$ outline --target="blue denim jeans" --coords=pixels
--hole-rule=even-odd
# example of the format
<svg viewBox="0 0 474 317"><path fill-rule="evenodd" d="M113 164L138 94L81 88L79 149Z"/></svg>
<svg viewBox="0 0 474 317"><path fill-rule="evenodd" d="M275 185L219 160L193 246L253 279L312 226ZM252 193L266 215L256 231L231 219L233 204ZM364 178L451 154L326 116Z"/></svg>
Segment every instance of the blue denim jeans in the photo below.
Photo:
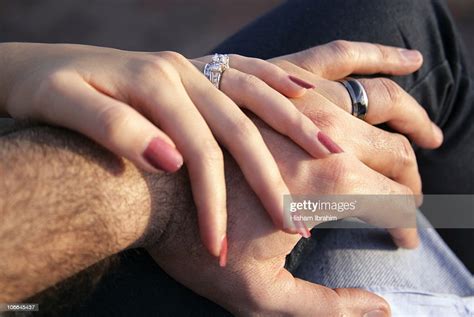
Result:
<svg viewBox="0 0 474 317"><path fill-rule="evenodd" d="M416 250L397 249L384 229L331 229L319 237L316 229L311 240L305 244L301 263L292 270L297 277L333 288L346 287L363 288L374 292L385 298L391 304L393 316L474 316L474 278L439 236L435 229L430 228L426 219L420 215L418 220L421 243Z"/></svg>

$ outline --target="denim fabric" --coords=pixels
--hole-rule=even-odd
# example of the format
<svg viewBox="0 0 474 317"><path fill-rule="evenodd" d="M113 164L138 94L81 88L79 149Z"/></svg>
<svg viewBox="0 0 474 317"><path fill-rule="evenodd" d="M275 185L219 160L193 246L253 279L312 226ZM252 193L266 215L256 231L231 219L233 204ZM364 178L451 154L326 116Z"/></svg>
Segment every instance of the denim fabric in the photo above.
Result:
<svg viewBox="0 0 474 317"><path fill-rule="evenodd" d="M394 316L471 316L470 313L474 313L474 278L460 261L447 246L434 229L428 227L426 219L420 215L419 222L420 246L414 250L397 249L386 231L378 229L356 229L330 230L319 237L317 229L309 242L304 246L310 250L294 271L295 275L303 279L334 288L347 287L364 288L375 292L388 300L392 307Z"/></svg>
<svg viewBox="0 0 474 317"><path fill-rule="evenodd" d="M343 287L356 287L360 288L375 287L391 287L425 292L453 294L461 296L474 296L474 282L471 274L447 246L434 229L428 227L426 219L420 215L419 220L419 232L421 244L416 250L410 250L396 248L387 232L381 229L343 229L331 230L322 237L318 237L318 230L313 234L312 239L316 245L305 257L298 267L294 270L294 274L304 279L334 288Z"/></svg>
<svg viewBox="0 0 474 317"><path fill-rule="evenodd" d="M402 290L381 288L367 288L386 299L391 307L392 317L436 317L440 316L461 317L470 317L474 316L474 297L460 297L455 295L445 294L439 294L424 292L406 290Z"/></svg>

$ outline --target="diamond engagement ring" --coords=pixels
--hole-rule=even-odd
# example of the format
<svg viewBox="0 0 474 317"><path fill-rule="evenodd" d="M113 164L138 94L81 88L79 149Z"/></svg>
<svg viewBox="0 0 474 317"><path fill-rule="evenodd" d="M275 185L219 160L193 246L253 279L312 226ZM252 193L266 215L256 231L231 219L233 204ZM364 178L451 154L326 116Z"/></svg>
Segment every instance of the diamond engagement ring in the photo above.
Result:
<svg viewBox="0 0 474 317"><path fill-rule="evenodd" d="M203 71L204 75L208 78L215 87L219 89L222 76L225 70L229 69L229 56L225 54L215 54L212 58L211 62L206 64Z"/></svg>

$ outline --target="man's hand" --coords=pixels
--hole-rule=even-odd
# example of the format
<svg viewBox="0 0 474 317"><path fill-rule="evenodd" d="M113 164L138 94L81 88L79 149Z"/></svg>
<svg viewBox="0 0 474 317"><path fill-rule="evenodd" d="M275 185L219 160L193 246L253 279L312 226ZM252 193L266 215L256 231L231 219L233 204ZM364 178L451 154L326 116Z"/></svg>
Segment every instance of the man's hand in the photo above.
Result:
<svg viewBox="0 0 474 317"><path fill-rule="evenodd" d="M388 314L389 309L383 300L372 294L357 289L345 289L333 290L297 279L283 268L285 257L297 242L297 238L274 230L264 216L259 203L240 177L228 170L227 175L233 175L228 178L230 222L229 266L224 269L219 269L209 261L195 241L192 231L183 228L193 227L192 219L175 214L175 230L172 226L165 241L148 249L161 266L176 279L199 293L217 302L237 314L323 316L341 315L360 316L373 310ZM296 147L281 137L268 130L263 133L265 140L276 159L287 183L294 194L393 194L409 195L420 192L421 188L416 162L411 146L404 136L383 131L351 116L341 108L348 108L348 94L340 84L328 81L307 72L283 59L297 62L302 66L308 65L312 53L337 47L341 44L331 44L294 56L288 56L276 61L282 67L316 83L322 89L294 101L296 106L338 141L348 153L335 155L319 160L311 160ZM401 102L408 101L408 115L401 111L391 112L377 116L373 110L367 118L370 123L378 123L387 121L425 147L438 147L442 140L423 109L398 88L393 91L404 98L398 99L393 93L387 94L386 85L367 88L373 104L388 105L398 109ZM415 70L421 65L421 58L414 62L397 61L393 50L389 49L391 55L381 54L374 56L374 50L364 50L369 55L365 63L339 59L339 54L320 55L326 63L310 70L325 74L330 79L341 78L353 72L366 73L382 71L398 74L405 74ZM418 242L415 229L391 230L397 244L406 247L415 247ZM354 131L359 131L363 138L358 138ZM170 233L179 229L179 236ZM196 280L195 271L202 273ZM382 207L385 211L391 208L387 205ZM332 65L341 65L340 70ZM363 43L359 48L367 48ZM361 53L361 61L365 55Z"/></svg>
<svg viewBox="0 0 474 317"><path fill-rule="evenodd" d="M384 316L389 314L388 305L376 295L357 289L339 289L335 290L294 278L284 267L285 258L298 241L298 237L276 230L257 199L243 179L237 167L231 161L226 161L226 170L229 200L229 255L227 267L221 268L215 264L198 242L193 209L182 213L174 212L166 232L159 244L151 246L147 249L163 269L178 281L202 295L218 303L237 315L257 315L328 316L361 316L370 311L379 310ZM348 153L332 155L325 159L313 160L296 146L283 137L266 128L261 129L264 138L280 166L283 176L294 193L337 194L406 194L406 188L373 171Z"/></svg>
<svg viewBox="0 0 474 317"><path fill-rule="evenodd" d="M430 119L422 106L392 80L385 78L359 79L367 91L370 106L364 122L350 115L351 105L349 95L343 85L335 81L353 74L374 74L381 73L395 75L407 75L421 68L423 58L419 52L375 44L343 41L336 41L300 52L271 60L287 71L307 80L317 87L310 92L313 98L293 99L295 105L348 152L352 153L368 166L386 176L409 187L415 195L421 195L422 186L415 155L408 138L424 148L432 149L441 146L443 139L442 131ZM392 133L373 126L384 122L399 133Z"/></svg>
<svg viewBox="0 0 474 317"><path fill-rule="evenodd" d="M388 305L377 296L360 290L350 289L333 290L293 278L283 267L285 257L297 242L297 237L276 230L251 190L244 182L238 169L229 160L227 174L230 216L229 253L229 266L222 270L205 251L199 241L189 188L186 180L170 176L154 177L142 175L130 164L113 158L99 149L73 140L69 146L64 146L65 138L57 135L43 139L44 133L31 136L20 133L11 136L12 140L2 143L2 162L15 161L0 166L2 174L9 175L2 188L9 189L19 185L18 180L31 179L20 192L9 191L2 201L15 203L2 206L2 214L10 217L0 228L2 254L8 254L8 261L0 261L0 283L4 300L18 299L30 295L127 246L147 246L160 265L180 282L238 314L359 315L375 310L388 314ZM371 169L356 158L358 154L349 142L334 134L347 152L319 160L313 160L292 143L274 132L262 127L264 138L279 165L284 178L293 193L342 194L409 194L408 188ZM398 245L413 246L417 236L401 232ZM19 269L10 265L16 256L18 261L26 251L31 259ZM301 110L321 99L304 99ZM357 120L328 102L328 106L351 119ZM34 219L35 210L43 216L45 209L47 217ZM15 236L5 224L16 225ZM23 210L22 218L15 218L15 210ZM35 230L30 230L26 223L35 223ZM31 193L27 200L17 194ZM335 121L328 121L326 126L334 128ZM5 292L12 280L18 282ZM57 245L58 240L65 242L61 249ZM97 221L87 222L93 215ZM21 245L23 252L15 252ZM157 244L151 246L151 242L159 240ZM358 124L370 126L359 120ZM45 167L44 161L53 165ZM320 117L308 115L314 120ZM92 156L84 155L83 149ZM22 170L18 166L29 167ZM40 184L45 184L42 191Z"/></svg>

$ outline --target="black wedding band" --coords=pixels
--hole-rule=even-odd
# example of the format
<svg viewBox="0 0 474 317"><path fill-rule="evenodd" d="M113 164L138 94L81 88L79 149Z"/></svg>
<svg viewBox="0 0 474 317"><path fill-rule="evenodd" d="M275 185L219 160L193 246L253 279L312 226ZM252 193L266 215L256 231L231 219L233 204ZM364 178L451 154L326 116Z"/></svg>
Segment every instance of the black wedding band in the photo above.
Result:
<svg viewBox="0 0 474 317"><path fill-rule="evenodd" d="M368 99L367 94L362 84L357 80L353 78L348 77L348 78L338 81L345 87L349 94L351 99L352 107L352 115L362 120L364 120L368 110Z"/></svg>

